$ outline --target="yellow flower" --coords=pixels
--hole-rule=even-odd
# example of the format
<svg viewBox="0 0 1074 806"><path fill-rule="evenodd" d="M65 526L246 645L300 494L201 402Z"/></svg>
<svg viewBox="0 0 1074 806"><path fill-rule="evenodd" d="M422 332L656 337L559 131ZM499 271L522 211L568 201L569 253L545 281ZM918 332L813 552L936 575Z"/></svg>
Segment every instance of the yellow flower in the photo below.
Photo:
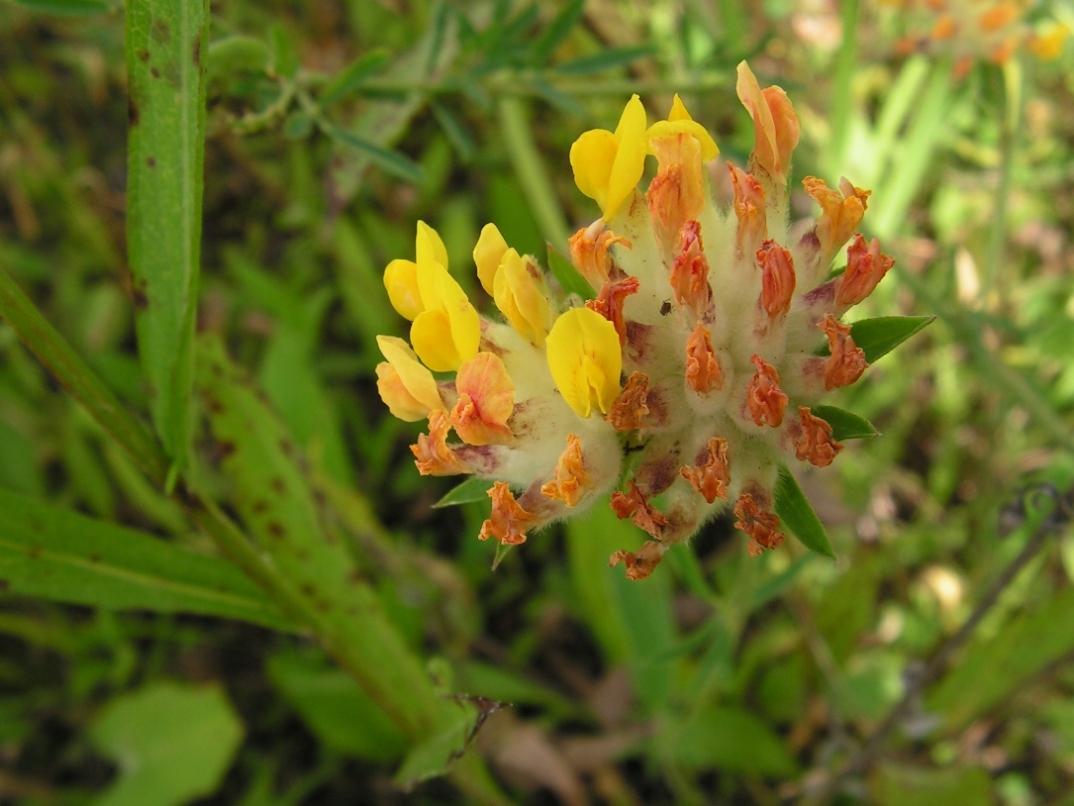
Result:
<svg viewBox="0 0 1074 806"><path fill-rule="evenodd" d="M547 360L553 378L564 399L575 413L584 418L589 418L595 405L603 413L607 413L619 392L619 379L622 367L622 355L618 335L613 324L596 312L587 308L575 308L567 311L556 320L547 338Z"/></svg>
<svg viewBox="0 0 1074 806"><path fill-rule="evenodd" d="M673 104L667 120L654 123L646 133L646 139L649 144L649 153L656 155L651 145L654 139L683 133L696 137L701 147L701 157L703 162L707 162L715 158L719 153L719 149L712 137L704 127L692 119L681 100L678 94L675 94Z"/></svg>
<svg viewBox="0 0 1074 806"><path fill-rule="evenodd" d="M544 292L544 282L541 273L529 259L521 256L513 248L507 250L494 278L493 293L497 306L515 330L533 344L540 347L544 344L551 317L550 307Z"/></svg>
<svg viewBox="0 0 1074 806"><path fill-rule="evenodd" d="M625 107L614 133L601 129L587 131L576 140L570 151L570 160L578 190L598 203L605 221L613 219L632 195L644 169L644 162L648 147L646 135L646 113L638 96L634 95Z"/></svg>
<svg viewBox="0 0 1074 806"><path fill-rule="evenodd" d="M422 221L417 224L416 249L416 261L399 259L391 261L385 271L384 281L391 303L397 312L409 320L413 320L424 310L417 279L417 265L439 264L446 269L448 265L446 249L437 232Z"/></svg>
<svg viewBox="0 0 1074 806"><path fill-rule="evenodd" d="M473 251L473 257L477 270L478 277L483 288L490 296L494 296L494 278L509 247L495 224L489 223L482 228L478 241Z"/></svg>
<svg viewBox="0 0 1074 806"><path fill-rule="evenodd" d="M405 341L397 337L377 336L377 343L387 362L379 363L376 369L380 396L393 415L402 420L410 422L425 419L431 411L444 408L437 384L431 372L421 364L414 352Z"/></svg>
<svg viewBox="0 0 1074 806"><path fill-rule="evenodd" d="M435 371L452 371L476 354L480 340L480 319L460 285L448 273L447 253L440 236L424 222L418 222L416 239L416 261L393 260L385 270L384 281L392 305L402 316L413 321L410 335L414 350L427 367Z"/></svg>

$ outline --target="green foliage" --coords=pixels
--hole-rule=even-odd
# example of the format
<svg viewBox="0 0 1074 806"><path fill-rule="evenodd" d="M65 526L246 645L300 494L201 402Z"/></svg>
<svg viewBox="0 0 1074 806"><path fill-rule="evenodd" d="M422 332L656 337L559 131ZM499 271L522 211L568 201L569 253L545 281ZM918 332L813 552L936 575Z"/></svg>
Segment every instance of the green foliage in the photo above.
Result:
<svg viewBox="0 0 1074 806"><path fill-rule="evenodd" d="M400 799L418 804L567 802L779 803L804 799L856 752L910 687L911 701L869 768L839 782L838 804L1065 803L1070 798L1073 541L1069 532L1071 415L1074 399L1069 239L1074 132L1070 45L1059 61L960 62L954 44L929 42L904 59L895 44L914 31L914 14L851 1L806 13L792 4L531 2L290 4L206 3L22 0L0 4L0 690L0 803L179 804L202 798L248 806ZM473 275L469 254L482 224L492 220L519 250L543 257L567 294L596 295L563 255L568 235L598 214L571 184L568 149L582 130L613 125L626 98L638 92L653 118L676 91L736 164L745 165L754 133L735 96L734 67L741 58L788 93L803 119L793 178L842 176L873 191L862 227L898 259L894 270L853 314L853 337L871 364L900 346L833 402L812 408L847 445L831 468L781 474L775 510L796 542L751 559L728 511L638 583L607 563L614 550L637 550L645 536L602 505L511 550L474 539L488 511L488 481L420 478L409 459L417 427L387 417L375 392L378 334L404 335L380 278L387 261L412 255L416 219L443 233L456 279L494 316ZM1047 526L1054 541L1011 581L967 642L919 693L912 672L944 647L1034 531ZM1029 28L1069 12L1049 1L1036 5Z"/></svg>
<svg viewBox="0 0 1074 806"><path fill-rule="evenodd" d="M133 693L114 699L95 720L90 730L91 741L100 751L115 760L119 769L118 780L95 801L100 806L141 806L150 803L166 806L175 806L212 793L218 786L243 738L244 727L221 689L215 686L193 687L166 682L158 682Z"/></svg>

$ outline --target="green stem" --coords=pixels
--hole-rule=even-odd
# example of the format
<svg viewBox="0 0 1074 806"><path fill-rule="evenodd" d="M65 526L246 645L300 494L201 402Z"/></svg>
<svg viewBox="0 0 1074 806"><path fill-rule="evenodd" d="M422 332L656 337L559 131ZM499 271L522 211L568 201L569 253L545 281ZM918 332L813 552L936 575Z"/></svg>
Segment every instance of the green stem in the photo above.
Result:
<svg viewBox="0 0 1074 806"><path fill-rule="evenodd" d="M129 414L113 393L45 318L5 270L0 269L0 312L24 343L66 389L85 406L92 418L121 444L141 470L158 486L163 485L167 475L169 464L159 444L146 427Z"/></svg>
<svg viewBox="0 0 1074 806"><path fill-rule="evenodd" d="M544 164L533 137L527 111L522 101L516 97L502 97L498 103L498 110L501 133L512 163L526 197L545 238L560 250L566 249L570 232Z"/></svg>
<svg viewBox="0 0 1074 806"><path fill-rule="evenodd" d="M829 171L839 171L841 166L845 165L851 119L853 78L857 68L857 33L860 5L859 0L843 0L842 5L841 20L843 36L841 46L836 60L832 108L832 135L829 148Z"/></svg>
<svg viewBox="0 0 1074 806"><path fill-rule="evenodd" d="M1004 102L1000 107L1000 153L999 182L996 192L994 211L990 227L989 243L984 280L981 295L984 300L995 288L1001 268L1005 262L1006 252L1008 202L1011 187L1014 157L1018 142L1018 136L1022 107L1022 74L1021 67L1017 60L1011 60L1003 69L1003 90Z"/></svg>

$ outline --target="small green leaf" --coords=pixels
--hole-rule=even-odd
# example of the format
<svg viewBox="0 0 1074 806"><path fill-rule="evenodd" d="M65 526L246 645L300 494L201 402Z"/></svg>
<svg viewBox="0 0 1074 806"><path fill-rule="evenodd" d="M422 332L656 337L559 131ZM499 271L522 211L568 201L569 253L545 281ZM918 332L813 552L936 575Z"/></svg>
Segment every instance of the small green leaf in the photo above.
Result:
<svg viewBox="0 0 1074 806"><path fill-rule="evenodd" d="M858 321L852 324L851 333L856 345L864 351L867 362L873 363L935 320L936 316L917 316L915 317L883 317Z"/></svg>
<svg viewBox="0 0 1074 806"><path fill-rule="evenodd" d="M549 243L547 249L550 270L565 292L569 294L576 294L586 301L594 299L596 295L595 291L585 278L581 275L571 262Z"/></svg>
<svg viewBox="0 0 1074 806"><path fill-rule="evenodd" d="M798 484L785 465L780 468L779 478L775 493L775 510L784 525L793 532L800 542L810 550L833 559L835 555L824 528Z"/></svg>
<svg viewBox="0 0 1074 806"><path fill-rule="evenodd" d="M265 42L254 37L242 35L235 35L216 40L208 46L207 72L214 77L241 72L256 72L265 70L269 61L269 49Z"/></svg>
<svg viewBox="0 0 1074 806"><path fill-rule="evenodd" d="M470 477L452 489L433 505L433 508L442 508L480 501L488 500L487 490L493 485L488 480L475 477Z"/></svg>
<svg viewBox="0 0 1074 806"><path fill-rule="evenodd" d="M585 0L569 0L563 7L552 21L542 32L539 38L532 44L529 62L536 66L543 66L554 53L582 17L584 9Z"/></svg>
<svg viewBox="0 0 1074 806"><path fill-rule="evenodd" d="M666 746L675 762L689 769L715 769L724 772L737 772L786 778L796 775L799 766L785 743L767 724L754 714L738 708L708 705L695 708L687 719L679 723L669 722L661 745Z"/></svg>
<svg viewBox="0 0 1074 806"><path fill-rule="evenodd" d="M386 64L389 58L388 52L384 49L377 49L365 54L352 62L330 80L318 97L318 102L322 108L327 108L358 89L364 81L373 75Z"/></svg>
<svg viewBox="0 0 1074 806"><path fill-rule="evenodd" d="M213 793L219 785L243 739L245 729L223 691L217 686L195 687L161 682L112 700L98 716L90 730L91 741L100 751L116 760L119 770L118 779L94 802L95 806L176 806Z"/></svg>
<svg viewBox="0 0 1074 806"><path fill-rule="evenodd" d="M868 362L873 363L935 320L936 316L922 316L906 317L894 316L862 320L851 323L851 335L856 346L862 349ZM816 355L830 355L830 351L826 343L816 351Z"/></svg>
<svg viewBox="0 0 1074 806"><path fill-rule="evenodd" d="M271 26L269 33L270 49L269 69L274 75L289 79L293 77L297 71L300 63L298 54L286 28L278 23Z"/></svg>
<svg viewBox="0 0 1074 806"><path fill-rule="evenodd" d="M164 541L136 531L48 505L26 496L0 489L0 578L8 591L58 601L114 609L141 609L167 613L182 612L233 618L285 630L292 626L281 617L275 605L235 567L220 559L193 554Z"/></svg>
<svg viewBox="0 0 1074 806"><path fill-rule="evenodd" d="M832 426L832 438L839 441L876 437L880 434L875 427L865 419L853 413L834 406L826 405L812 406L810 411L815 416L826 421Z"/></svg>
<svg viewBox="0 0 1074 806"><path fill-rule="evenodd" d="M331 126L328 133L336 140L361 152L374 163L387 172L401 179L417 184L422 184L425 180L424 173L421 167L408 158L395 151L383 148L370 141L349 132L337 126Z"/></svg>
<svg viewBox="0 0 1074 806"><path fill-rule="evenodd" d="M283 130L283 134L286 139L293 140L302 140L309 136L312 130L313 122L311 115L305 112L296 112L290 114L286 119Z"/></svg>
<svg viewBox="0 0 1074 806"><path fill-rule="evenodd" d="M582 57L560 64L555 67L557 73L570 75L582 75L600 72L624 66L639 59L653 54L655 50L655 45L642 45L602 50L595 54Z"/></svg>
<svg viewBox="0 0 1074 806"><path fill-rule="evenodd" d="M431 102L431 107L443 131L463 161L468 162L472 159L477 149L472 137L461 122L447 106L434 98Z"/></svg>
<svg viewBox="0 0 1074 806"><path fill-rule="evenodd" d="M105 0L15 0L16 3L34 11L62 15L85 15L107 13L110 9L110 4Z"/></svg>
<svg viewBox="0 0 1074 806"><path fill-rule="evenodd" d="M439 722L443 727L433 735L410 750L395 775L395 783L405 790L410 790L425 780L445 774L463 754L487 717L501 708L503 704L482 698L460 698L454 699L454 718Z"/></svg>

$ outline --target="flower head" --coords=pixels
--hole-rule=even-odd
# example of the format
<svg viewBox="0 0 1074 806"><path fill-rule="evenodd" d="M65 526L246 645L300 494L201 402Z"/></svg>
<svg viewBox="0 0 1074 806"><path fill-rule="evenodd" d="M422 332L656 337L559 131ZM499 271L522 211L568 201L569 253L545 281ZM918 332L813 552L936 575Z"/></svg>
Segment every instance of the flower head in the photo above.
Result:
<svg viewBox="0 0 1074 806"><path fill-rule="evenodd" d="M791 228L787 201L792 154L798 141L798 119L784 91L762 86L744 63L738 69L738 93L754 124L755 143L746 169L729 165L735 200L728 210L713 205L703 164L719 154L715 143L677 97L666 120L648 126L640 98L630 98L615 130L586 131L570 151L577 187L598 204L602 216L570 238L571 262L597 293L584 303L547 280L536 259L513 250L493 224L484 227L473 253L477 276L501 315L481 318L447 270L447 257L436 231L419 223L415 261L392 261L384 276L395 310L412 321L413 350L401 339L380 338L387 363L378 366L378 389L394 415L406 420L428 418L429 430L413 448L422 474L471 473L491 481L492 513L479 534L506 544L521 544L533 530L606 499L620 518L631 520L650 537L638 552L616 552L610 563L624 565L631 580L649 576L670 547L689 538L712 516L732 508L751 554L776 548L785 539L773 493L780 466L787 460L827 467L843 448L814 407L826 391L856 382L868 365L841 316L873 291L894 261L857 233L870 194L845 179L835 188L808 176L803 184L821 210L812 226ZM655 177L643 192L636 187L649 156L656 159ZM847 270L832 275L831 263L849 241ZM626 479L619 480L627 453L637 453ZM455 373L438 383L431 372Z"/></svg>

